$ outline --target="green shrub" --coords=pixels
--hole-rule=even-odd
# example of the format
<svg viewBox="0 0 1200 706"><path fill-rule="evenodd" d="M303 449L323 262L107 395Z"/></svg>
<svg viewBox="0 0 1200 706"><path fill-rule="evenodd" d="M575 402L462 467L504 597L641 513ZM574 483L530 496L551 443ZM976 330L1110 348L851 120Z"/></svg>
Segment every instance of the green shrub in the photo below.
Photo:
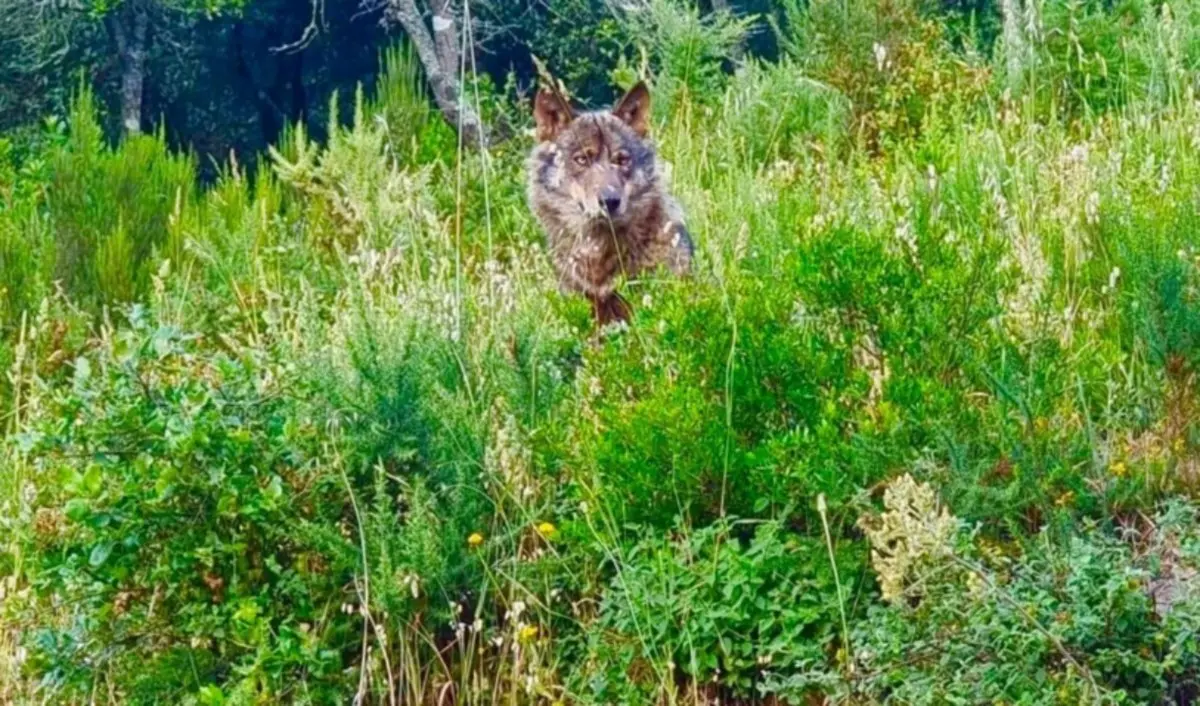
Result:
<svg viewBox="0 0 1200 706"><path fill-rule="evenodd" d="M91 92L85 86L76 97L69 120L69 136L64 145L53 152L49 160L50 185L48 190L47 207L57 255L55 275L75 298L96 305L111 301L128 302L147 293L151 274L158 269L157 256L180 261L183 243L174 225L193 201L197 178L193 159L170 153L163 134L135 136L113 149L105 144Z"/></svg>
<svg viewBox="0 0 1200 706"><path fill-rule="evenodd" d="M47 157L66 137L57 121L48 121L43 129L26 131L17 134L15 141L0 137L0 334L7 338L15 335L23 315L31 313L50 292L55 258L55 245L44 209L50 179Z"/></svg>
<svg viewBox="0 0 1200 706"><path fill-rule="evenodd" d="M837 622L837 593L825 546L795 537L776 522L748 525L721 522L704 528L680 530L674 537L648 536L622 550L594 622L584 628L585 655L576 663L571 676L583 703L652 703L674 692L679 675L689 679L684 692L712 682L732 697L750 697L763 691L773 672L824 659L823 651ZM842 575L854 575L843 562Z"/></svg>
<svg viewBox="0 0 1200 706"><path fill-rule="evenodd" d="M841 499L853 486L852 476L839 469L849 450L840 443L852 412L838 402L845 396L864 394L863 379L851 374L851 343L830 331L805 328L794 323L792 288L750 279L732 313L717 291L654 291L651 296L661 301L638 312L645 324L643 333L612 341L580 371L594 390L573 443L572 460L597 491L621 521L649 522L665 529L678 515L702 525L726 511L736 516L751 517L778 510L793 500L824 492ZM736 339L731 313L736 314Z"/></svg>
<svg viewBox="0 0 1200 706"><path fill-rule="evenodd" d="M730 13L702 14L697 4L691 0L643 0L630 4L616 15L633 42L650 61L664 105L672 105L684 90L692 100L701 103L719 99L728 80L724 64L738 52L753 22L753 17L738 17ZM631 87L633 77L628 70L616 72L624 75L623 88Z"/></svg>
<svg viewBox="0 0 1200 706"><path fill-rule="evenodd" d="M1146 25L1147 16L1154 11L1148 4L1135 0L1113 4L1078 0L1051 0L1040 6L1043 26L1034 54L1036 63L1028 69L1038 73L1036 85L1045 89L1040 101L1050 109L1049 103L1065 117L1071 118L1110 111L1142 96L1148 76L1147 52L1133 50L1137 35Z"/></svg>
<svg viewBox="0 0 1200 706"><path fill-rule="evenodd" d="M338 460L315 420L302 418L278 386L282 370L266 359L248 360L208 352L200 341L168 327L156 327L135 311L132 326L106 337L98 351L75 359L72 382L58 389L14 443L41 482L30 523L23 528L21 551L34 592L21 613L32 668L45 677L47 688L65 700L89 693L99 680L128 703L179 702L215 686L248 697L297 698L301 689L320 702L343 687L341 651L355 643L355 629L337 608L354 597L344 589L356 564L338 565L336 555L318 550L310 525L338 526L346 504L345 487L337 477Z"/></svg>
<svg viewBox="0 0 1200 706"><path fill-rule="evenodd" d="M770 163L778 159L788 159L804 154L814 143L816 148L836 153L846 144L850 126L851 106L845 97L832 88L805 76L791 60L784 59L778 65L751 61L739 69L726 93L722 122L737 139L729 148L748 163Z"/></svg>
<svg viewBox="0 0 1200 706"><path fill-rule="evenodd" d="M808 75L841 91L851 102L855 119L855 132L872 145L896 145L919 133L930 124L952 123L977 113L986 96L988 70L977 58L954 51L945 35L945 25L931 17L929 5L918 0L818 0L809 3L783 2L784 21L778 32L784 49Z"/></svg>
<svg viewBox="0 0 1200 706"><path fill-rule="evenodd" d="M893 700L908 704L931 704L958 701L998 703L1163 703L1194 690L1200 662L1197 639L1200 616L1193 601L1181 599L1199 548L1195 508L1177 505L1158 515L1141 538L1095 527L1061 544L1044 535L1032 537L1022 552L976 541L964 535L933 536L934 517L909 496L890 501L872 554L882 577L902 581L887 605L875 605L851 633L855 664L850 681L828 673L797 674L776 684L785 695L802 694L817 683L834 690L840 699Z"/></svg>

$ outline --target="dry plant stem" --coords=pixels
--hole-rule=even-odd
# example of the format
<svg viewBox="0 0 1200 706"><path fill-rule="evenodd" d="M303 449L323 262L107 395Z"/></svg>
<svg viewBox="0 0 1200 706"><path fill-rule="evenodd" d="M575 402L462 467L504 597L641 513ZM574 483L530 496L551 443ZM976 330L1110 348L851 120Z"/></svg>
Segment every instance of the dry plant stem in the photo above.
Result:
<svg viewBox="0 0 1200 706"><path fill-rule="evenodd" d="M361 514L355 494L339 458L339 473L347 490L356 521L363 567L363 589L360 598L362 603L363 631L359 688L353 702L357 704L363 703L367 695L367 665L369 653L369 636L375 623L370 614L370 582L366 543ZM394 679L385 644L381 641L380 647L388 677L387 691L390 705L395 706Z"/></svg>
<svg viewBox="0 0 1200 706"><path fill-rule="evenodd" d="M843 641L847 656L847 668L848 672L853 672L853 653L845 610L845 602L831 537L827 516L827 505L824 493L818 495L817 506L822 522L824 536L831 566L834 576L838 600L838 604L843 635Z"/></svg>

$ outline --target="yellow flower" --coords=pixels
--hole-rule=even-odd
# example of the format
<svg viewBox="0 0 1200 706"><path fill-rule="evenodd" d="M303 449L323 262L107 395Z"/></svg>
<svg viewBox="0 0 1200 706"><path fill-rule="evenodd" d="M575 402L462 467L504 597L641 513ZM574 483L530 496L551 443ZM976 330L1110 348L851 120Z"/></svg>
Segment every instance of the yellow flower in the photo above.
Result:
<svg viewBox="0 0 1200 706"><path fill-rule="evenodd" d="M477 547L481 545L484 541L484 537L480 532L475 532L469 536L467 542L472 547Z"/></svg>
<svg viewBox="0 0 1200 706"><path fill-rule="evenodd" d="M536 528L539 533L546 539L552 539L557 533L557 529L551 522L541 522Z"/></svg>
<svg viewBox="0 0 1200 706"><path fill-rule="evenodd" d="M523 626L519 631L518 636L521 641L526 642L531 641L537 637L539 631L537 626L531 625Z"/></svg>
<svg viewBox="0 0 1200 706"><path fill-rule="evenodd" d="M1110 466L1110 471L1116 478L1122 478L1126 476L1128 472L1128 469L1125 463L1121 461L1117 461Z"/></svg>
<svg viewBox="0 0 1200 706"><path fill-rule="evenodd" d="M1060 507L1065 507L1074 502L1075 494L1071 491L1065 492L1056 499L1055 504Z"/></svg>

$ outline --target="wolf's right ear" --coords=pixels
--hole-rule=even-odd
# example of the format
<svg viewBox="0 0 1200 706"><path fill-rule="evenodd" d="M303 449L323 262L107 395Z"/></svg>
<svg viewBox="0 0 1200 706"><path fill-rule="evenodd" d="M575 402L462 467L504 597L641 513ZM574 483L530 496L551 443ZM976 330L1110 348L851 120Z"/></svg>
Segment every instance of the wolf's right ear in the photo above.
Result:
<svg viewBox="0 0 1200 706"><path fill-rule="evenodd" d="M556 93L547 89L541 89L536 96L534 106L534 115L536 126L537 138L540 143L554 140L562 130L568 126L574 118L574 112L568 104Z"/></svg>

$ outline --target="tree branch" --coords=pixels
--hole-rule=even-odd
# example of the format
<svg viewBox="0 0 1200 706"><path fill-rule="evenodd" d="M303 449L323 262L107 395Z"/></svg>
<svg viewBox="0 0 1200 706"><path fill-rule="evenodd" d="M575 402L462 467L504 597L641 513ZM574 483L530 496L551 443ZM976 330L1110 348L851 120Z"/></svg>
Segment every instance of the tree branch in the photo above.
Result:
<svg viewBox="0 0 1200 706"><path fill-rule="evenodd" d="M461 83L458 74L459 66L444 66L438 45L416 5L415 0L387 0L385 17L400 24L410 39L424 68L436 103L445 118L459 129L466 145L485 145L484 129L480 118L472 107L462 99ZM444 21L437 24L449 41L457 43L458 39L456 30L452 39ZM449 0L435 0L437 7L445 9ZM457 46L453 55L458 56ZM450 20L450 29L455 24Z"/></svg>

